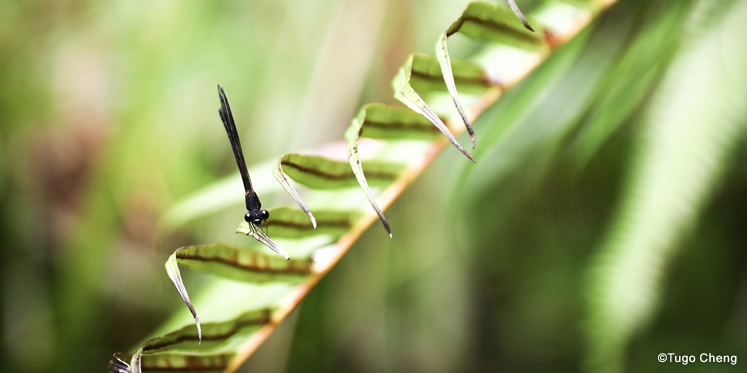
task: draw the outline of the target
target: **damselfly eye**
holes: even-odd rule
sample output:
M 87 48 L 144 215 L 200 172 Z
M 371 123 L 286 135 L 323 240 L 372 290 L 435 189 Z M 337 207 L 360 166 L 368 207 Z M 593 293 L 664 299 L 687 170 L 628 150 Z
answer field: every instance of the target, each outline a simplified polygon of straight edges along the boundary
M 266 210 L 261 210 L 260 213 L 260 220 L 267 220 L 269 217 L 269 212 Z
M 244 217 L 245 221 L 248 223 L 252 223 L 254 219 L 253 218 L 250 212 L 247 212 Z

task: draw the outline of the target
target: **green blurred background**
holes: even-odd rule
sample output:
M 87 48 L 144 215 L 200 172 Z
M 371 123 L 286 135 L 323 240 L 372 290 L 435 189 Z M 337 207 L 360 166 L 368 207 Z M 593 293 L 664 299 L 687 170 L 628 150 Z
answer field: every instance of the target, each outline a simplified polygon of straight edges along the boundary
M 437 37 L 469 1 L 437 0 L 380 1 L 326 0 L 299 2 L 261 0 L 249 2 L 161 2 L 146 5 L 123 2 L 0 1 L 0 147 L 2 356 L 0 370 L 10 372 L 103 371 L 113 351 L 129 351 L 173 312 L 186 312 L 162 266 L 169 254 L 178 246 L 223 241 L 241 244 L 249 238 L 232 234 L 243 213 L 241 194 L 224 197 L 231 205 L 174 228 L 162 225 L 164 212 L 194 193 L 238 176 L 217 112 L 216 83 L 222 83 L 229 95 L 250 166 L 339 139 L 360 105 L 373 101 L 393 103 L 389 81 L 410 52 L 431 53 Z M 615 265 L 615 236 L 636 228 L 624 222 L 639 168 L 644 168 L 652 97 L 661 96 L 671 65 L 696 35 L 719 26 L 730 8 L 745 10 L 737 1 L 727 1 L 717 10 L 695 1 L 630 1 L 623 1 L 591 26 L 567 69 L 540 69 L 476 122 L 478 164 L 474 166 L 448 148 L 387 212 L 396 238 L 392 240 L 375 224 L 245 365 L 241 371 L 576 371 L 595 366 L 594 346 L 599 312 L 594 299 L 598 272 Z M 707 185 L 682 201 L 687 219 L 666 239 L 663 272 L 642 299 L 657 305 L 642 308 L 613 352 L 627 371 L 682 370 L 682 365 L 656 363 L 658 352 L 733 354 L 747 360 L 747 199 L 747 149 L 744 138 L 746 96 L 733 95 L 736 90 L 704 95 L 703 102 L 736 102 L 725 119 L 736 124 L 721 149 L 712 151 L 716 172 L 706 173 Z M 586 136 L 619 106 L 597 98 L 624 88 L 636 98 L 607 134 Z M 659 51 L 648 64 L 628 69 L 623 56 L 645 57 L 647 49 Z M 687 370 L 734 371 L 746 362 L 736 365 L 689 365 Z M 465 41 L 450 44 L 454 55 L 468 56 L 476 46 Z M 703 66 L 743 81 L 744 66 L 728 71 Z M 668 19 L 655 38 L 646 27 L 658 19 Z M 189 285 L 199 288 L 201 275 L 188 273 Z M 542 2 L 518 2 L 527 11 Z M 270 172 L 251 177 L 270 183 Z M 262 196 L 264 204 L 272 207 L 274 195 Z M 635 283 L 636 271 L 623 273 Z M 681 73 L 684 88 L 690 75 Z

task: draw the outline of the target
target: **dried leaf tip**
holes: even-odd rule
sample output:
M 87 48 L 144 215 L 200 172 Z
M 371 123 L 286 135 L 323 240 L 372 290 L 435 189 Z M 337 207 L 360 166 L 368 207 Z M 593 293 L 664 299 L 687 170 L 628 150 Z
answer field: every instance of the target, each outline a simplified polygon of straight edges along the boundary
M 529 30 L 533 32 L 535 31 L 529 24 L 525 17 L 517 5 L 514 0 L 506 0 L 507 3 L 511 9 L 520 19 L 525 27 Z

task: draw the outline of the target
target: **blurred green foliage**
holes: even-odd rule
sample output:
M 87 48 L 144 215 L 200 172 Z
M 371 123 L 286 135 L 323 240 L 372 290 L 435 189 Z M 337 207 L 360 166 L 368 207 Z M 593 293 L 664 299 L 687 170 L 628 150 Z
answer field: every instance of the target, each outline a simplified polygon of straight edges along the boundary
M 1 371 L 102 371 L 112 352 L 130 349 L 173 312 L 186 312 L 163 271 L 163 261 L 179 245 L 222 241 L 246 243 L 232 231 L 243 214 L 240 197 L 232 209 L 192 221 L 174 231 L 159 226 L 165 209 L 227 175 L 238 178 L 216 110 L 215 84 L 221 82 L 229 92 L 250 165 L 339 138 L 360 104 L 374 100 L 392 102 L 389 81 L 409 52 L 430 53 L 436 37 L 457 17 L 468 1 L 365 2 L 322 0 L 311 2 L 161 2 L 145 5 L 126 2 L 1 2 L 0 7 L 0 182 L 3 260 L 1 273 L 2 341 Z M 631 206 L 631 193 L 647 194 L 637 170 L 644 168 L 655 106 L 666 105 L 672 89 L 687 91 L 691 76 L 703 69 L 719 79 L 744 81 L 744 68 L 728 64 L 744 54 L 743 46 L 724 54 L 725 66 L 697 65 L 672 77 L 670 67 L 703 35 L 746 9 L 737 1 L 718 2 L 621 1 L 580 37 L 513 90 L 477 122 L 477 166 L 447 150 L 386 214 L 398 234 L 391 241 L 374 225 L 249 361 L 244 371 L 579 371 L 592 359 L 590 320 L 609 320 L 589 297 L 604 278 L 602 253 L 615 250 L 612 238 L 624 206 Z M 659 290 L 647 296 L 659 305 L 639 319 L 619 348 L 626 371 L 678 370 L 679 364 L 658 364 L 659 352 L 733 354 L 747 360 L 747 286 L 744 223 L 747 219 L 747 180 L 744 91 L 731 86 L 714 92 L 699 84 L 689 89 L 707 92 L 700 104 L 737 103 L 715 107 L 714 122 L 735 124 L 716 144 L 705 185 L 696 197 L 680 199 L 692 211 L 669 245 L 655 283 Z M 451 42 L 452 55 L 468 55 L 475 45 Z M 732 365 L 699 365 L 702 370 L 734 371 Z M 703 126 L 687 139 L 706 137 L 709 126 Z M 189 286 L 199 288 L 201 275 L 189 274 Z M 721 41 L 738 35 L 739 28 L 725 29 Z M 518 2 L 526 12 L 540 2 Z M 640 276 L 636 272 L 624 274 L 630 283 Z M 272 180 L 269 171 L 252 179 Z

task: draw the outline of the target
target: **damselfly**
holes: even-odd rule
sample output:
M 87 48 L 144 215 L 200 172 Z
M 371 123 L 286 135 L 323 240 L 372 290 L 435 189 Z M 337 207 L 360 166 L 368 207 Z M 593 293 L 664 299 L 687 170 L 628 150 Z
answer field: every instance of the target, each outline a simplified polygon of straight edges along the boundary
M 251 180 L 248 172 L 242 149 L 232 113 L 225 93 L 223 88 L 219 83 L 218 90 L 221 106 L 218 111 L 229 138 L 242 179 L 245 191 L 245 201 L 247 212 L 244 217 L 249 226 L 250 234 L 274 251 L 288 259 L 288 255 L 273 242 L 269 238 L 261 229 L 262 222 L 267 228 L 267 220 L 269 217 L 269 212 L 263 209 L 259 198 L 252 186 Z

